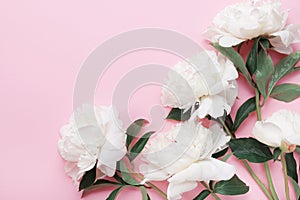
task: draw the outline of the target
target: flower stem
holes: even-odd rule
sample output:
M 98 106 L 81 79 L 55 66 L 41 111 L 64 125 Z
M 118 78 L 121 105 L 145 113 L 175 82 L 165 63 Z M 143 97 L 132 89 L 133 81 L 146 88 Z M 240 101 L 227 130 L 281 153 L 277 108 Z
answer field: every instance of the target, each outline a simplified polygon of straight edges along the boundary
M 233 139 L 235 139 L 235 137 L 231 132 L 227 126 L 223 119 L 219 118 L 218 119 L 219 123 L 222 125 L 225 130 L 225 131 L 227 134 L 229 136 Z
M 255 89 L 256 99 L 255 97 L 256 101 L 256 110 L 258 122 L 259 121 L 263 120 L 262 119 L 261 113 L 260 98 L 260 94 L 258 90 L 259 89 Z
M 279 200 L 275 190 L 271 176 L 270 170 L 267 162 L 265 162 L 264 165 L 268 181 L 268 184 L 270 188 L 272 195 L 271 199 Z M 256 87 L 255 91 L 256 109 L 257 119 L 258 121 L 262 121 L 261 107 L 260 102 L 260 93 L 258 89 Z M 268 196 L 266 192 L 268 192 L 270 195 L 269 191 L 263 183 L 258 179 L 260 183 L 256 182 L 259 184 L 261 184 L 260 186 L 267 196 Z
M 149 186 L 159 194 L 165 199 L 167 199 L 167 194 L 165 193 L 160 189 L 152 183 L 150 182 L 146 182 Z M 142 180 L 145 178 L 140 175 L 141 174 L 136 173 L 132 173 L 142 181 Z
M 210 192 L 215 199 L 217 200 L 221 200 L 217 195 L 217 194 L 212 191 L 209 187 L 206 182 L 202 181 L 200 182 L 209 192 L 210 190 Z
M 264 165 L 268 181 L 268 185 L 269 183 L 271 193 L 274 199 L 275 200 L 279 200 L 279 199 L 276 193 L 273 183 L 270 171 L 269 166 L 267 162 L 265 162 Z
M 262 182 L 257 176 L 250 166 L 246 160 L 243 160 L 243 163 L 248 171 L 252 177 L 262 190 L 268 198 L 269 200 L 273 200 L 273 198 L 270 193 L 266 187 Z
M 242 160 L 243 163 L 248 171 L 252 177 L 256 182 L 268 198 L 268 199 L 273 200 L 273 198 L 270 193 L 266 186 L 265 186 L 255 173 L 250 166 L 246 160 Z M 233 139 L 235 139 L 235 138 L 226 125 L 224 121 L 220 118 L 219 117 L 219 121 L 223 126 L 227 134 Z M 261 120 L 261 113 L 259 110 L 258 114 L 259 112 L 258 116 L 260 117 Z M 259 104 L 259 92 L 258 94 L 258 106 Z
M 289 189 L 288 182 L 287 167 L 286 163 L 285 154 L 283 151 L 281 154 L 281 161 L 283 169 L 284 177 L 285 190 L 286 196 L 286 200 L 290 200 Z
M 167 199 L 167 194 L 165 193 L 156 186 L 150 182 L 147 182 L 148 185 L 151 186 L 152 190 L 153 189 L 160 194 L 163 198 Z

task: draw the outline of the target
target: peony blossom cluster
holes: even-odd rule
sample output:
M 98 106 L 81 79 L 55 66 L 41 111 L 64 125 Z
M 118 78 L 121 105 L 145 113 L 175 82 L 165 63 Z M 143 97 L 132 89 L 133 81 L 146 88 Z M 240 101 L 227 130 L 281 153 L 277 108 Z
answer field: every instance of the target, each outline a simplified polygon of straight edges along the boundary
M 168 132 L 160 134 L 150 142 L 143 153 L 143 157 L 146 164 L 141 167 L 142 173 L 147 181 L 159 181 L 168 180 L 169 184 L 167 193 L 168 199 L 173 200 L 181 199 L 183 193 L 191 190 L 197 187 L 199 181 L 221 180 L 229 180 L 235 173 L 235 168 L 231 165 L 214 158 L 212 158 L 212 154 L 224 147 L 230 139 L 230 137 L 226 135 L 222 128 L 216 124 L 209 128 L 205 128 L 201 123 L 192 121 L 188 121 L 178 124 Z
M 162 105 L 187 110 L 193 107 L 197 104 L 198 108 L 193 115 L 203 118 L 209 115 L 215 118 L 222 116 L 224 114 L 224 110 L 229 114 L 237 96 L 238 88 L 235 80 L 238 78 L 238 73 L 232 62 L 220 54 L 218 55 L 213 51 L 203 51 L 193 57 L 175 65 L 169 73 L 164 89 L 162 91 Z
M 278 80 L 300 69 L 296 65 L 300 60 L 300 52 L 284 57 L 275 67 L 269 52 L 270 48 L 280 53 L 289 54 L 293 52 L 291 44 L 300 41 L 300 25 L 287 24 L 288 11 L 282 11 L 280 1 L 258 1 L 244 2 L 228 6 L 216 16 L 211 27 L 207 29 L 204 35 L 212 42 L 218 44 L 216 48 L 220 53 L 213 51 L 202 51 L 187 59 L 176 64 L 169 72 L 162 90 L 161 101 L 163 106 L 171 108 L 170 113 L 180 111 L 175 118 L 166 118 L 179 121 L 167 131 L 155 133 L 152 138 L 153 132 L 145 133 L 142 138 L 138 137 L 146 120 L 137 120 L 124 131 L 117 112 L 113 107 L 84 105 L 74 111 L 68 123 L 60 129 L 61 138 L 58 142 L 58 148 L 61 155 L 66 161 L 65 170 L 72 178 L 76 184 L 84 182 L 80 190 L 88 191 L 90 186 L 94 189 L 103 184 L 110 184 L 119 187 L 111 193 L 108 199 L 114 199 L 120 190 L 124 187 L 132 186 L 141 189 L 144 199 L 149 199 L 146 191 L 147 187 L 157 188 L 151 181 L 168 181 L 167 195 L 160 191 L 168 200 L 181 200 L 183 193 L 193 190 L 201 183 L 205 188 L 199 194 L 199 198 L 204 199 L 211 194 L 217 199 L 216 193 L 226 195 L 238 195 L 248 193 L 249 187 L 235 175 L 236 171 L 235 167 L 225 161 L 232 155 L 241 160 L 267 197 L 271 200 L 278 198 L 272 182 L 268 161 L 273 160 L 277 161 L 280 153 L 283 170 L 286 195 L 285 199 L 290 200 L 288 179 L 294 180 L 295 192 L 299 191 L 297 165 L 293 155 L 300 145 L 300 114 L 292 111 L 280 110 L 264 120 L 261 113 L 261 109 L 270 97 L 286 103 L 300 97 L 300 86 L 295 84 L 283 84 Z M 231 116 L 232 108 L 238 96 L 238 87 L 237 80 L 239 76 L 238 69 L 246 77 L 255 96 L 248 99 L 238 108 L 234 121 Z M 240 138 L 235 134 L 241 124 L 254 110 L 258 117 L 252 131 L 255 138 Z M 267 174 L 269 187 L 265 186 L 247 162 L 263 163 Z M 234 47 L 248 40 L 256 40 L 245 59 L 238 49 Z M 140 173 L 132 172 L 136 167 L 133 160 L 140 154 L 142 163 L 139 167 Z M 212 155 L 220 152 L 229 157 L 221 160 Z M 95 169 L 95 175 L 84 177 L 88 172 Z M 204 126 L 204 120 L 210 120 L 210 126 Z M 187 119 L 180 118 L 185 114 L 189 115 Z M 258 43 L 262 39 L 269 44 Z M 290 163 L 286 162 L 287 157 Z
M 205 37 L 212 42 L 216 42 L 225 47 L 235 46 L 245 41 L 256 38 L 260 36 L 268 38 L 275 51 L 285 54 L 290 54 L 292 51 L 291 44 L 295 43 L 300 41 L 300 25 L 291 24 L 287 25 L 288 10 L 281 11 L 281 5 L 280 1 L 248 1 L 246 2 L 238 3 L 227 7 L 218 14 L 213 21 L 213 25 L 206 30 L 204 34 Z
M 125 142 L 126 137 L 121 127 L 122 123 L 117 117 L 116 119 L 117 113 L 112 107 L 99 106 L 101 107 L 96 107 L 89 105 L 83 105 L 74 112 L 71 117 L 68 124 L 65 125 L 60 129 L 62 139 L 58 141 L 58 145 L 59 151 L 62 157 L 67 161 L 65 168 L 66 172 L 70 175 L 77 185 L 85 172 L 90 170 L 97 164 L 97 177 L 113 176 L 116 169 L 116 163 L 123 158 L 126 153 Z

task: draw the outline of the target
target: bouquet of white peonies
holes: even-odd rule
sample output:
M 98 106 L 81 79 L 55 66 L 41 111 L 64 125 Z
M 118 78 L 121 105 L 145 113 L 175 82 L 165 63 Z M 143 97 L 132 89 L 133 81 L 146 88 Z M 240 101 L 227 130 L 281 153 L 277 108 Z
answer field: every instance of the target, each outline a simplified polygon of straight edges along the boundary
M 146 119 L 139 119 L 131 123 L 125 130 L 116 110 L 111 106 L 102 106 L 84 105 L 73 112 L 68 124 L 61 128 L 61 138 L 58 143 L 59 152 L 66 161 L 65 170 L 85 196 L 92 190 L 101 190 L 106 184 L 114 187 L 107 200 L 115 199 L 121 190 L 126 187 L 133 187 L 141 190 L 143 200 L 150 199 L 147 190 L 155 190 L 165 199 L 174 200 L 181 199 L 184 193 L 198 188 L 199 194 L 193 199 L 201 200 L 211 195 L 216 199 L 220 199 L 219 195 L 242 195 L 248 192 L 249 188 L 236 173 L 235 166 L 226 162 L 231 156 L 235 156 L 247 170 L 269 200 L 277 200 L 281 199 L 292 200 L 300 198 L 300 188 L 298 182 L 299 162 L 294 157 L 300 153 L 300 114 L 287 110 L 279 110 L 264 120 L 261 108 L 266 105 L 269 98 L 288 103 L 300 97 L 300 86 L 292 83 L 283 83 L 281 79 L 290 74 L 297 72 L 300 68 L 296 66 L 300 58 L 300 51 L 293 52 L 292 44 L 300 41 L 300 25 L 287 24 L 288 11 L 282 11 L 280 1 L 248 1 L 228 6 L 216 16 L 211 27 L 206 30 L 204 34 L 216 51 L 203 51 L 175 65 L 166 78 L 165 86 L 162 90 L 161 100 L 163 105 L 171 109 L 166 119 L 176 121 L 176 125 L 164 132 L 143 132 Z M 238 82 L 239 74 L 244 77 L 255 95 L 247 100 L 246 98 L 235 114 L 230 111 L 238 95 Z M 285 192 L 285 197 L 279 197 L 276 191 L 281 189 L 274 186 L 269 165 L 275 162 L 281 162 L 284 180 L 281 187 Z M 252 135 L 246 138 L 238 137 L 239 128 L 252 112 L 256 112 L 257 121 L 251 129 Z M 249 163 L 258 163 L 263 165 L 267 178 L 267 185 L 259 178 Z M 168 187 L 166 192 L 155 185 L 152 181 L 167 181 Z M 284 53 L 283 58 L 274 65 L 274 57 Z M 276 54 L 269 53 L 276 50 Z

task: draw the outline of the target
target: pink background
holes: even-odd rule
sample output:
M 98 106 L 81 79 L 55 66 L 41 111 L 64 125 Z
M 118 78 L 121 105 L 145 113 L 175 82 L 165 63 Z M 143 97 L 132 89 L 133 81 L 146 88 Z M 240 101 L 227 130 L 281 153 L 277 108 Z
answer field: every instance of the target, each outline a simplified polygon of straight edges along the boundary
M 144 1 L 138 0 L 126 1 L 106 1 L 92 0 L 88 1 L 70 0 L 60 1 L 56 0 L 46 1 L 31 0 L 23 1 L 12 0 L 3 2 L 0 7 L 0 76 L 1 106 L 0 119 L 1 123 L 0 168 L 0 199 L 18 200 L 23 199 L 38 199 L 51 200 L 55 199 L 72 200 L 80 199 L 80 195 L 70 179 L 64 174 L 64 162 L 59 155 L 57 149 L 57 142 L 59 138 L 59 129 L 68 119 L 72 111 L 72 94 L 77 75 L 83 62 L 96 47 L 112 36 L 133 29 L 147 27 L 155 27 L 169 29 L 180 32 L 207 47 L 201 34 L 211 23 L 215 15 L 226 5 L 236 2 L 236 0 L 213 0 L 205 1 L 195 0 L 189 1 L 159 0 Z M 113 64 L 100 82 L 95 95 L 96 104 L 108 105 L 115 85 L 124 74 L 135 66 L 151 62 L 173 66 L 177 61 L 165 53 L 155 52 L 139 52 L 128 55 Z M 140 89 L 129 103 L 129 108 L 132 119 L 150 116 L 148 110 L 155 104 L 159 104 L 160 89 L 154 86 Z M 248 200 L 265 198 L 243 167 L 238 166 L 238 175 L 251 187 L 249 193 L 243 196 L 231 197 L 224 197 L 224 199 L 241 199 Z M 271 100 L 263 110 L 263 116 L 266 117 L 280 108 L 285 108 L 300 111 L 299 100 L 286 104 Z M 283 7 L 291 9 L 289 19 L 290 23 L 300 23 L 299 3 L 295 0 L 291 0 L 283 2 Z M 280 165 L 272 165 L 274 181 L 281 200 L 284 198 L 282 173 Z M 118 199 L 140 199 L 140 192 L 135 189 L 125 189 Z M 243 124 L 238 136 L 249 136 L 256 117 L 252 114 L 248 124 Z M 89 195 L 85 200 L 104 199 L 110 193 L 111 187 Z M 235 109 L 249 96 L 253 95 L 247 86 L 242 86 Z M 285 78 L 287 82 L 300 82 L 300 73 Z M 194 191 L 184 195 L 184 199 L 192 199 L 199 191 Z M 161 199 L 154 191 L 148 191 L 153 199 Z M 257 172 L 263 172 L 261 166 L 253 165 Z M 235 164 L 239 162 L 232 158 L 228 161 Z M 145 93 L 152 98 L 144 100 Z M 166 184 L 162 184 L 162 189 L 166 190 Z M 244 85 L 244 80 L 239 80 L 240 84 Z M 300 44 L 294 48 L 300 49 Z M 264 172 L 259 176 L 264 177 Z

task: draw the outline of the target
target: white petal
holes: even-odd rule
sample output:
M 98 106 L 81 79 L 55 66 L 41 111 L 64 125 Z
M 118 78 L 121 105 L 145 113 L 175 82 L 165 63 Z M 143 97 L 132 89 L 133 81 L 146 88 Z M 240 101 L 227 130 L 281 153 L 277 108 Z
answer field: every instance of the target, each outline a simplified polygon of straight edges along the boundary
M 236 172 L 235 167 L 229 164 L 213 158 L 208 158 L 210 159 L 205 159 L 194 163 L 184 170 L 176 174 L 168 180 L 169 182 L 178 183 L 182 183 L 192 181 L 200 181 L 221 180 L 229 180 Z
M 197 97 L 194 92 L 191 83 L 188 82 L 188 80 L 192 79 L 188 76 L 192 76 L 192 72 L 191 75 L 186 72 L 184 72 L 184 69 L 188 70 L 188 68 L 192 68 L 190 69 L 193 70 L 193 68 L 182 63 L 180 63 L 176 65 L 182 65 L 182 72 L 178 72 L 177 73 L 176 68 L 171 70 L 168 75 L 168 80 L 167 78 L 166 84 L 162 90 L 162 94 L 161 99 L 162 103 L 164 106 L 177 107 L 182 107 L 186 105 L 189 105 L 197 100 Z
M 201 98 L 201 102 L 199 106 L 199 107 L 196 112 L 198 113 L 198 117 L 202 119 L 203 118 L 207 115 L 209 111 L 211 106 L 212 106 L 212 100 L 208 97 L 203 97 L 205 98 Z
M 79 168 L 77 167 L 77 163 L 71 162 L 66 162 L 65 167 L 65 172 L 71 177 L 74 182 L 75 186 L 76 185 L 80 184 L 78 182 L 78 180 L 82 177 L 83 173 L 81 175 L 79 172 Z
M 212 27 L 208 27 L 208 29 L 203 33 L 203 37 L 214 43 L 217 42 L 219 42 L 220 37 L 223 37 L 221 36 L 225 34 L 222 32 L 217 28 L 213 26 Z
M 211 136 L 212 137 L 208 138 L 212 140 L 211 144 L 211 148 L 209 154 L 206 155 L 210 156 L 217 151 L 224 149 L 227 144 L 228 141 L 229 143 L 230 137 L 231 136 L 227 136 L 223 129 L 217 123 L 209 128 L 211 131 Z
M 285 138 L 295 134 L 299 134 L 300 126 L 300 115 L 297 113 L 292 111 L 284 110 L 279 110 L 266 119 L 266 122 L 270 122 L 277 125 L 281 129 L 282 137 Z
M 276 36 L 280 38 L 281 42 L 286 46 L 288 46 L 293 42 L 294 38 L 292 34 L 288 31 L 287 30 L 283 30 L 272 34 L 272 36 Z
M 226 47 L 230 47 L 235 46 L 244 41 L 246 40 L 241 39 L 228 35 L 224 35 L 224 36 L 220 38 L 219 43 L 221 46 Z
M 152 181 L 161 181 L 165 180 L 170 177 L 169 173 L 168 173 L 162 168 L 156 166 L 149 163 L 148 163 L 140 166 L 140 170 L 143 175 L 145 178 L 146 179 Z
M 272 45 L 274 50 L 278 52 L 283 54 L 287 54 L 287 55 L 293 52 L 293 50 L 291 46 L 290 45 L 286 45 L 282 42 L 280 37 L 278 36 L 276 37 L 270 38 L 269 40 L 271 44 Z
M 230 60 L 226 60 L 226 64 L 223 75 L 222 76 L 223 81 L 227 81 L 234 80 L 238 78 L 238 73 L 235 67 L 231 61 Z
M 90 154 L 95 155 L 97 154 L 99 149 L 100 143 L 100 141 L 104 139 L 104 137 L 100 128 L 96 126 L 86 126 L 78 129 L 79 137 L 81 140 L 82 145 L 83 145 Z
M 167 196 L 168 200 L 178 200 L 182 198 L 182 193 L 192 190 L 198 186 L 197 182 L 187 182 L 178 184 L 170 182 L 170 183 L 167 190 Z
M 207 114 L 215 118 L 217 118 L 223 115 L 225 110 L 229 113 L 231 109 L 231 107 L 229 106 L 225 97 L 225 94 L 221 94 L 219 95 L 213 95 L 205 98 L 206 102 L 209 98 L 210 104 L 211 102 L 210 107 L 206 108 L 208 109 Z
M 227 114 L 229 114 L 231 110 L 231 105 L 232 107 L 235 102 L 238 95 L 238 85 L 236 81 L 235 80 L 230 82 L 229 82 L 228 86 L 225 90 L 225 96 L 227 105 L 229 105 L 228 109 L 226 110 L 227 112 Z
M 294 38 L 293 43 L 300 42 L 300 24 L 291 24 L 289 25 L 284 29 L 287 30 L 292 34 Z
M 114 175 L 116 167 L 116 162 L 122 159 L 126 153 L 126 151 L 125 147 L 119 147 L 115 146 L 112 144 L 107 140 L 102 148 L 100 153 L 98 157 L 98 165 L 97 167 L 105 174 L 110 177 Z
M 300 134 L 297 134 L 289 136 L 285 139 L 291 144 L 300 145 Z
M 85 154 L 80 156 L 79 160 L 77 165 L 80 171 L 79 172 L 79 173 L 83 173 L 90 170 L 91 169 L 95 166 L 96 160 L 97 158 L 88 154 L 88 153 Z
M 270 146 L 276 147 L 280 147 L 282 139 L 283 139 L 282 135 L 281 130 L 278 126 L 272 123 L 268 122 L 265 122 L 257 121 L 253 129 L 253 134 L 256 138 L 258 140 L 261 142 Z
M 292 53 L 293 52 L 293 48 L 290 46 L 287 47 L 283 45 L 281 46 L 273 47 L 273 48 L 276 52 L 280 52 L 279 53 L 288 55 Z

